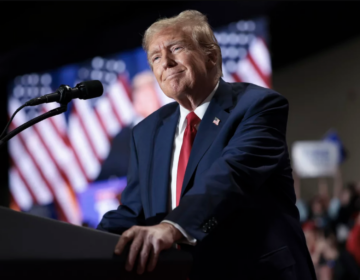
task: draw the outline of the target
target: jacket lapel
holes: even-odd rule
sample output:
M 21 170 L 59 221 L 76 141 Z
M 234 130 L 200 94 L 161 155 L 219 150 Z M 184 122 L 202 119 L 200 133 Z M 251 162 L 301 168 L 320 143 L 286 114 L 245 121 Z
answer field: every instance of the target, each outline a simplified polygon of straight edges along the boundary
M 180 113 L 179 106 L 177 106 L 174 112 L 160 121 L 159 123 L 158 132 L 155 134 L 153 163 L 152 165 L 153 171 L 152 173 L 150 195 L 151 197 L 150 202 L 152 214 L 168 212 L 170 172 L 172 153 L 173 155 L 174 136 Z
M 181 196 L 183 195 L 188 184 L 199 162 L 205 153 L 209 148 L 213 141 L 216 137 L 226 121 L 229 115 L 225 110 L 231 107 L 233 103 L 232 98 L 232 91 L 230 87 L 220 78 L 220 84 L 209 105 L 203 118 L 200 123 L 193 145 L 188 163 L 186 170 L 182 188 Z M 217 126 L 214 122 L 215 118 L 219 119 L 220 121 Z

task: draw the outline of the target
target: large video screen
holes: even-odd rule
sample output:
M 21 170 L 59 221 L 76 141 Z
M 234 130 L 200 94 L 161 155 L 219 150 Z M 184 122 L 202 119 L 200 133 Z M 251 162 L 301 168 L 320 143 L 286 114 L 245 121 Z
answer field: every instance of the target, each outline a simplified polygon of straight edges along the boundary
M 100 80 L 105 88 L 102 97 L 86 100 L 74 99 L 69 105 L 66 113 L 43 121 L 23 131 L 9 142 L 9 151 L 11 159 L 9 174 L 10 189 L 12 197 L 11 208 L 80 225 L 96 227 L 105 212 L 117 208 L 123 190 L 126 186 L 126 179 L 130 150 L 130 137 L 131 129 L 144 118 L 165 104 L 173 101 L 165 96 L 159 87 L 148 64 L 146 53 L 140 48 L 104 57 L 95 57 L 83 62 L 40 73 L 31 73 L 15 77 L 9 85 L 8 114 L 12 115 L 14 111 L 29 99 L 53 92 L 62 84 L 72 87 L 80 82 L 88 80 Z M 271 87 L 271 67 L 268 43 L 267 22 L 264 17 L 248 20 L 243 20 L 215 29 L 215 35 L 220 45 L 223 59 L 223 79 L 228 82 L 249 82 L 265 87 Z M 12 123 L 10 129 L 14 129 L 25 122 L 60 105 L 56 103 L 49 103 L 37 106 L 27 107 L 18 113 Z

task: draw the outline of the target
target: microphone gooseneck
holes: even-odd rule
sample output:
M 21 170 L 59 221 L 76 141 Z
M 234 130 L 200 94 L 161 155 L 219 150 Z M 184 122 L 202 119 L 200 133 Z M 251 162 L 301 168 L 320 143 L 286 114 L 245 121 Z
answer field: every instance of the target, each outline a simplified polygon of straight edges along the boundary
M 53 93 L 47 94 L 43 96 L 31 99 L 24 104 L 27 106 L 35 106 L 40 104 L 53 102 L 57 102 L 61 104 L 65 104 L 69 103 L 72 99 L 77 98 L 86 100 L 87 99 L 95 98 L 101 96 L 103 93 L 103 86 L 101 82 L 97 80 L 90 80 L 92 81 L 87 81 L 79 83 L 73 88 L 66 85 L 62 85 Z

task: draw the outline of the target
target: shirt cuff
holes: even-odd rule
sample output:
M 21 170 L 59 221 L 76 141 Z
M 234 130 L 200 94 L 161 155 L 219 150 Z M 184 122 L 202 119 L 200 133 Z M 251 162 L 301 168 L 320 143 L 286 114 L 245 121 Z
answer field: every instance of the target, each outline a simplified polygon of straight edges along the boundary
M 178 241 L 178 243 L 182 243 L 190 245 L 195 246 L 197 242 L 198 241 L 187 233 L 186 232 L 181 226 L 171 221 L 167 220 L 164 220 L 160 222 L 163 223 L 167 223 L 171 224 L 180 231 L 183 235 L 185 239 L 182 239 Z

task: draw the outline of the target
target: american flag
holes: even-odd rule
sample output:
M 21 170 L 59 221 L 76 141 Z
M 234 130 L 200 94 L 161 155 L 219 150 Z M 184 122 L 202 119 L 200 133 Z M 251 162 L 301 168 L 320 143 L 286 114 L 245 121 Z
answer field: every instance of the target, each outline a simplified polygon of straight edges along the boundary
M 219 125 L 220 121 L 221 120 L 215 117 L 213 121 L 213 122 L 215 125 Z
M 265 18 L 259 18 L 252 20 L 243 20 L 229 25 L 223 28 L 216 30 L 215 35 L 220 45 L 223 61 L 223 70 L 224 80 L 230 82 L 249 82 L 264 87 L 271 88 L 271 63 L 269 51 L 267 44 L 268 39 L 267 30 L 267 22 Z
M 71 102 L 66 113 L 43 121 L 23 131 L 9 142 L 9 151 L 11 159 L 11 167 L 9 171 L 10 187 L 12 198 L 11 208 L 27 212 L 36 205 L 54 205 L 57 219 L 75 224 L 81 224 L 83 215 L 76 195 L 85 191 L 88 186 L 98 175 L 103 161 L 108 155 L 113 137 L 124 127 L 134 122 L 138 118 L 132 102 L 131 88 L 134 77 L 139 73 L 150 72 L 144 52 L 141 48 L 107 57 L 96 57 L 80 64 L 70 65 L 48 72 L 27 74 L 15 78 L 9 86 L 8 112 L 10 117 L 15 110 L 29 99 L 53 92 L 62 84 L 73 86 L 82 81 L 98 79 L 104 84 L 104 93 L 102 97 L 85 101 L 76 99 Z M 223 80 L 230 82 L 249 82 L 266 87 L 271 87 L 271 68 L 270 57 L 267 45 L 267 23 L 264 18 L 252 20 L 243 20 L 215 30 L 215 35 L 220 45 L 223 58 Z M 19 112 L 12 122 L 11 130 L 34 117 L 55 108 L 59 104 L 52 103 L 26 108 Z M 154 78 L 153 86 L 160 106 L 172 101 L 165 97 Z

